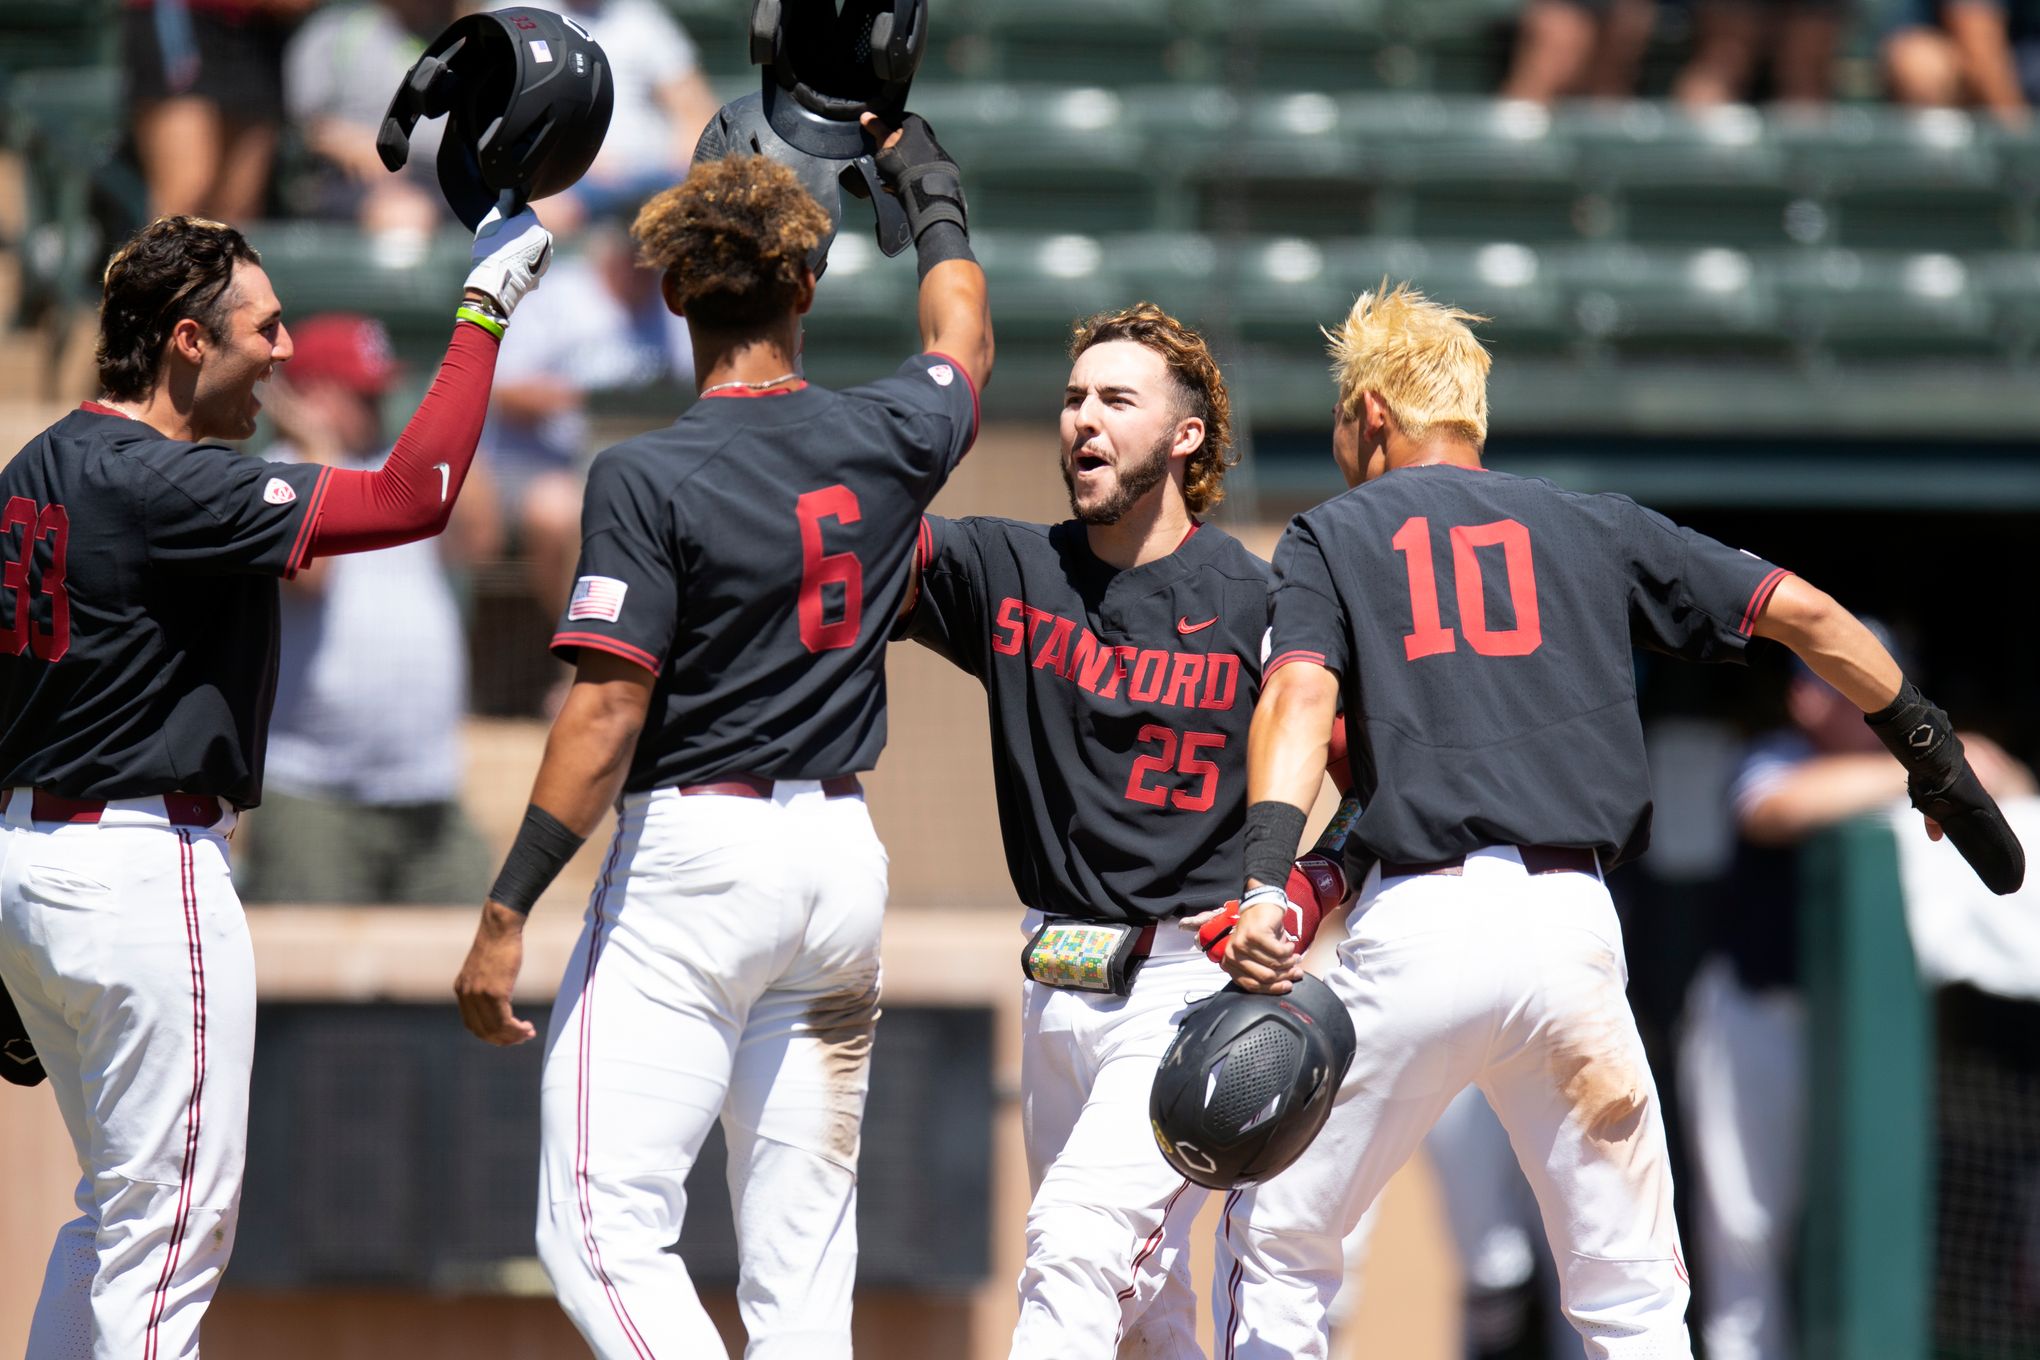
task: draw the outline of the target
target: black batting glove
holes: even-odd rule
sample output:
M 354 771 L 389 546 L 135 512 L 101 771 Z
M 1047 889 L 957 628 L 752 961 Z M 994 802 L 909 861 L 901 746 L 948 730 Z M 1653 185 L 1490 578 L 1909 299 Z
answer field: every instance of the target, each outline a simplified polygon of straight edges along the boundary
M 1999 895 L 2007 895 L 2021 888 L 2026 865 L 2023 848 L 1995 802 L 1972 769 L 1947 714 L 1924 697 L 1913 683 L 1906 681 L 1892 704 L 1864 719 L 1870 728 L 1906 769 L 1912 806 L 1937 823 L 1987 887 Z
M 898 141 L 878 152 L 874 160 L 883 182 L 901 199 L 913 237 L 918 242 L 927 229 L 944 222 L 967 232 L 967 212 L 959 168 L 936 139 L 931 127 L 920 115 L 909 113 L 900 121 Z

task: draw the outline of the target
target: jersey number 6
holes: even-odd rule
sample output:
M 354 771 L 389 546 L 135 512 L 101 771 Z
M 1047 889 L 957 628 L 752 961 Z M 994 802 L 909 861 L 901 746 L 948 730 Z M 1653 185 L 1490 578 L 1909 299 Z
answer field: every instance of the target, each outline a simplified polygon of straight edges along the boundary
M 1487 656 L 1525 656 L 1537 650 L 1542 640 L 1531 540 L 1527 528 L 1515 520 L 1504 520 L 1477 526 L 1456 526 L 1449 529 L 1459 620 L 1467 642 L 1476 653 Z M 1455 632 L 1442 624 L 1428 517 L 1407 519 L 1391 540 L 1392 547 L 1407 556 L 1413 629 L 1404 639 L 1407 660 L 1456 651 Z M 1498 546 L 1503 549 L 1509 597 L 1516 625 L 1509 629 L 1491 631 L 1487 625 L 1485 590 L 1478 548 Z
M 862 570 L 858 558 L 851 552 L 824 553 L 822 524 L 826 519 L 849 525 L 861 521 L 861 509 L 856 494 L 843 484 L 838 484 L 800 495 L 796 509 L 802 548 L 802 576 L 797 605 L 799 632 L 803 645 L 812 653 L 854 646 L 859 634 L 862 603 Z M 824 586 L 839 585 L 843 592 L 842 613 L 834 622 L 826 621 Z
M 0 632 L 0 652 L 18 656 L 32 649 L 35 658 L 52 663 L 67 653 L 70 637 L 69 601 L 65 581 L 68 541 L 68 515 L 63 505 L 40 506 L 29 497 L 10 497 L 0 515 L 0 553 L 15 546 L 14 530 L 23 529 L 17 553 L 0 564 L 0 591 L 13 593 L 12 627 Z M 32 626 L 33 600 L 37 593 L 50 597 L 50 627 L 46 633 Z M 40 572 L 39 588 L 32 588 L 31 576 L 38 543 L 46 537 L 52 543 L 48 566 Z

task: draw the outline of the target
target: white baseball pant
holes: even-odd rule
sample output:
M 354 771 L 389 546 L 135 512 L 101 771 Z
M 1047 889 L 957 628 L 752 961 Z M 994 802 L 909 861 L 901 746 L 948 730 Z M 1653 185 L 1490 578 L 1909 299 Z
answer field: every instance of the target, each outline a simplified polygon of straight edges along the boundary
M 25 789 L 7 798 L 4 866 L 0 864 L 0 972 L 48 1074 L 82 1173 L 74 1196 L 79 1216 L 59 1228 L 30 1330 L 27 1360 L 162 1360 L 199 1355 L 199 1326 L 232 1250 L 241 1189 L 255 1018 L 255 972 L 249 934 L 228 870 L 226 841 L 233 813 L 209 828 L 172 827 L 162 797 L 110 801 L 96 823 L 34 822 Z
M 1802 996 L 1788 988 L 1759 993 L 1744 989 L 1727 959 L 1717 957 L 1705 962 L 1690 986 L 1680 1042 L 1680 1086 L 1698 1183 L 1696 1233 L 1702 1283 L 1700 1325 L 1710 1360 L 1789 1360 L 1797 1352 L 1788 1284 L 1802 1205 L 1806 1105 L 1805 1012 Z
M 738 1303 L 749 1338 L 747 1360 L 848 1360 L 855 1261 L 856 1164 L 879 991 L 879 949 L 888 864 L 861 796 L 826 797 L 814 781 L 779 781 L 769 799 L 660 790 L 628 797 L 552 1013 L 543 1079 L 539 1252 L 563 1307 L 602 1360 L 690 1360 L 727 1353 L 674 1246 L 687 1208 L 684 1183 L 714 1120 L 722 1122 L 741 1258 Z
M 1625 994 L 1627 971 L 1614 907 L 1598 875 L 1576 872 L 1529 875 L 1513 847 L 1490 847 L 1468 856 L 1462 873 L 1367 878 L 1337 968 L 1326 978 L 1354 1017 L 1359 1049 L 1325 1129 L 1294 1166 L 1245 1194 L 1226 1221 L 1221 1255 L 1238 1255 L 1237 1312 L 1220 1326 L 1215 1360 L 1322 1360 L 1328 1353 L 1328 1309 L 1342 1275 L 1341 1240 L 1465 1084 L 1477 1084 L 1501 1120 L 1537 1199 L 1560 1278 L 1561 1303 L 1592 1360 L 1690 1360 L 1684 1316 L 1690 1292 L 1678 1245 L 1661 1109 Z
M 1155 1071 L 1188 1007 L 1225 986 L 1225 974 L 1198 951 L 1194 934 L 1164 921 L 1127 998 L 1023 982 L 1022 1115 L 1033 1197 L 1026 1221 L 1026 1259 L 1019 1285 L 1020 1313 L 1010 1353 L 1013 1360 L 1202 1360 L 1195 1327 L 1197 1296 L 1189 1271 L 1188 1231 L 1208 1192 L 1188 1182 L 1161 1157 L 1147 1113 Z M 1030 937 L 1043 916 L 1030 910 L 1022 927 Z

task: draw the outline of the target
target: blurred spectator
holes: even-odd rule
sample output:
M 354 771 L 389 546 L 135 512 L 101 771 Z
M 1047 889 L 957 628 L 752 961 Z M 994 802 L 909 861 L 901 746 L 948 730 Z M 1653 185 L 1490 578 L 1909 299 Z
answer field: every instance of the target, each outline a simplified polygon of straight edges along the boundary
M 1892 94 L 1898 102 L 1918 107 L 1976 107 L 1990 111 L 2010 126 L 2025 126 L 2031 101 L 2040 94 L 2040 3 L 2035 0 L 1906 0 L 1882 53 Z
M 466 642 L 445 559 L 464 561 L 490 550 L 491 494 L 475 470 L 445 535 L 392 548 L 316 562 L 286 584 L 282 598 L 281 664 L 268 753 L 265 800 L 251 817 L 236 867 L 244 900 L 299 903 L 465 903 L 486 892 L 491 854 L 461 810 L 462 730 L 467 688 Z M 268 409 L 287 442 L 265 456 L 372 468 L 389 453 L 380 405 L 398 375 L 381 323 L 360 316 L 326 315 L 292 328 L 297 350 L 288 368 L 288 391 L 271 390 Z
M 610 60 L 614 77 L 614 108 L 607 135 L 593 168 L 572 190 L 551 200 L 542 216 L 557 233 L 572 232 L 584 219 L 633 214 L 646 198 L 684 177 L 698 135 L 720 105 L 700 68 L 695 47 L 668 11 L 655 0 L 569 0 L 551 7 L 585 27 Z
M 136 149 L 147 185 L 152 215 L 194 214 L 241 225 L 261 215 L 284 113 L 281 70 L 283 49 L 293 23 L 318 0 L 127 0 L 122 15 L 122 62 Z
M 299 29 L 286 51 L 284 90 L 289 115 L 318 164 L 295 194 L 297 211 L 310 216 L 357 220 L 366 230 L 426 233 L 453 220 L 436 185 L 436 158 L 444 118 L 422 121 L 412 141 L 410 157 L 403 171 L 393 176 L 380 161 L 375 144 L 381 121 L 401 76 L 456 15 L 456 0 L 345 0 L 324 6 Z
M 1825 103 L 1831 98 L 1836 53 L 1849 11 L 1848 0 L 1697 0 L 1694 16 L 1694 51 L 1674 85 L 1674 97 L 1690 107 L 1709 107 L 1756 98 L 1763 67 L 1768 66 L 1770 99 L 1787 104 Z
M 1567 97 L 1628 98 L 1636 93 L 1640 63 L 1650 37 L 1655 16 L 1655 0 L 1531 0 L 1523 11 L 1511 67 L 1500 92 L 1503 97 L 1547 103 Z
M 519 546 L 530 567 L 533 593 L 551 622 L 564 612 L 580 541 L 581 488 L 590 448 L 587 404 L 590 393 L 636 388 L 667 380 L 685 385 L 692 375 L 692 354 L 684 323 L 664 306 L 657 273 L 636 266 L 630 241 L 622 229 L 606 221 L 584 234 L 581 254 L 556 261 L 545 285 L 522 305 L 500 352 L 483 452 Z
M 1797 664 L 1786 699 L 1792 726 L 1759 739 L 1747 750 L 1729 790 L 1739 838 L 1712 955 L 1703 961 L 1689 992 L 1678 1068 L 1695 1169 L 1696 1282 L 1699 1326 L 1710 1360 L 1783 1360 L 1795 1350 L 1788 1286 L 1802 1200 L 1806 1094 L 1805 1024 L 1798 953 L 1798 847 L 1815 833 L 1853 817 L 1885 808 L 1905 798 L 1905 776 L 1849 701 Z M 2000 799 L 2032 793 L 2033 775 L 1989 739 L 1966 733 L 1962 738 L 1981 781 Z

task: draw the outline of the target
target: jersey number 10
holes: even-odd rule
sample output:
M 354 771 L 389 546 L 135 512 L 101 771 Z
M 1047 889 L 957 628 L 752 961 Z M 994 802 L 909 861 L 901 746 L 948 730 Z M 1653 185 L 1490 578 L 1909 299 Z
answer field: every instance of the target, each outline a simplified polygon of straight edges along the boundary
M 1532 547 L 1528 529 L 1516 520 L 1504 520 L 1477 526 L 1455 526 L 1449 530 L 1459 625 L 1471 650 L 1483 656 L 1526 656 L 1538 649 L 1542 640 Z M 1421 516 L 1407 519 L 1391 540 L 1392 547 L 1407 558 L 1413 631 L 1404 638 L 1408 661 L 1457 650 L 1455 631 L 1442 623 L 1429 519 Z M 1492 631 L 1487 625 L 1485 590 L 1478 548 L 1498 546 L 1503 549 L 1509 597 L 1515 620 L 1514 628 Z
M 18 656 L 31 650 L 37 659 L 53 663 L 67 652 L 70 639 L 69 601 L 65 581 L 69 531 L 67 510 L 61 505 L 40 506 L 29 497 L 10 497 L 0 515 L 0 592 L 12 592 L 12 627 L 0 632 L 0 654 Z M 33 602 L 37 593 L 50 597 L 50 627 L 46 633 L 33 626 Z M 30 582 L 38 543 L 46 537 L 51 543 L 50 561 L 35 585 Z M 17 541 L 13 533 L 18 528 L 25 531 Z

